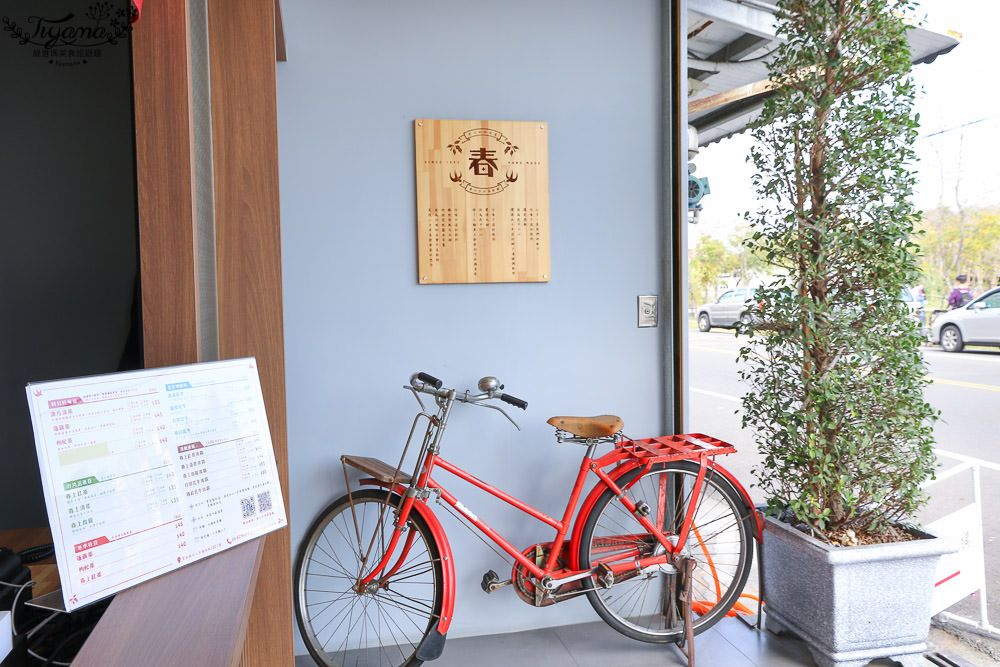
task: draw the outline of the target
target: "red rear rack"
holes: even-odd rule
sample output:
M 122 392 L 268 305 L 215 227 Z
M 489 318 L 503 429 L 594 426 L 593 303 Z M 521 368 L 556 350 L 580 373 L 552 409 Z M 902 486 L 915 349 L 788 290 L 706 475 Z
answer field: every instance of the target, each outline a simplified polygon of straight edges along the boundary
M 630 458 L 642 463 L 657 463 L 681 460 L 699 460 L 703 458 L 733 453 L 737 450 L 734 446 L 719 439 L 699 433 L 688 433 L 638 440 L 623 440 L 616 444 L 614 450 L 594 461 L 600 468 Z

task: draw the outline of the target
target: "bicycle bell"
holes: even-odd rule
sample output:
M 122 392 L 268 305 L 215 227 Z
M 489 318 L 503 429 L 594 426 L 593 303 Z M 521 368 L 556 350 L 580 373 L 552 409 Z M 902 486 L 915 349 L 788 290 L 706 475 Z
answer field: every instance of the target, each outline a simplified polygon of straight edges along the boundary
M 502 390 L 503 386 L 495 376 L 487 376 L 479 379 L 478 386 L 479 390 L 483 392 L 491 392 L 499 389 Z

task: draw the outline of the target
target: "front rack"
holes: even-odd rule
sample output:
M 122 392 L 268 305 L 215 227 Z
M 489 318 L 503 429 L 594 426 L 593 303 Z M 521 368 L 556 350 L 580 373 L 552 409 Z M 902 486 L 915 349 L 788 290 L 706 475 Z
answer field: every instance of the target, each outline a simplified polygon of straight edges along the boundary
M 353 455 L 341 455 L 343 465 L 348 465 L 370 475 L 378 481 L 389 484 L 400 484 L 409 485 L 412 476 L 376 458 Z

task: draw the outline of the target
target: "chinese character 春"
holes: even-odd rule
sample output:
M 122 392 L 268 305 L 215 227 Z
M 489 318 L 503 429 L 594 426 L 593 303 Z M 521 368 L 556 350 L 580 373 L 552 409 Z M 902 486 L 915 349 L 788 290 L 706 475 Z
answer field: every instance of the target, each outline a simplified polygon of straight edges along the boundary
M 494 158 L 495 151 L 484 148 L 479 148 L 472 151 L 470 158 L 470 167 L 475 175 L 493 177 L 495 169 L 499 169 Z

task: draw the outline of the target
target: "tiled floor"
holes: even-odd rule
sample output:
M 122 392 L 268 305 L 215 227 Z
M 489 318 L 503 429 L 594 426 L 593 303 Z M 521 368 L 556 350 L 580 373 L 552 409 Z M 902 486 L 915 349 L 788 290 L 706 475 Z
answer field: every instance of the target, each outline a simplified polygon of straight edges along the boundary
M 545 665 L 549 667 L 609 667 L 683 666 L 687 664 L 686 657 L 673 645 L 655 645 L 634 641 L 616 632 L 602 622 L 592 623 L 485 637 L 459 639 L 449 642 L 442 657 L 434 663 L 434 667 L 484 667 Z M 695 665 L 727 667 L 798 667 L 812 664 L 808 651 L 801 642 L 782 640 L 746 627 L 738 619 L 727 619 L 695 639 Z
M 442 656 L 436 661 L 425 663 L 426 667 L 660 667 L 687 666 L 687 660 L 674 645 L 655 645 L 634 641 L 619 634 L 603 623 L 592 623 L 489 636 L 449 639 Z M 814 663 L 805 645 L 797 639 L 777 636 L 748 627 L 739 620 L 727 618 L 695 639 L 695 660 L 697 667 L 810 667 Z M 313 667 L 308 655 L 296 658 L 296 667 Z M 963 667 L 972 664 L 949 654 L 953 664 Z M 894 665 L 892 661 L 880 660 L 871 663 L 871 667 Z M 934 663 L 926 661 L 927 667 L 933 667 Z

